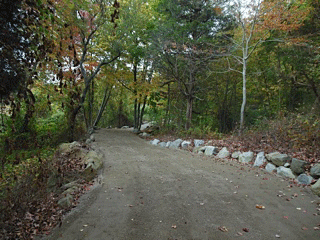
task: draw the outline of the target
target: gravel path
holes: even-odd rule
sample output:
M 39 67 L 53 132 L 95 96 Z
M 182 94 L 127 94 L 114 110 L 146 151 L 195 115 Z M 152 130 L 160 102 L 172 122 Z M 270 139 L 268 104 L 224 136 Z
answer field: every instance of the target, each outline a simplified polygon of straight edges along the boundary
M 288 187 L 289 182 L 274 175 L 230 161 L 219 161 L 209 157 L 194 155 L 185 151 L 159 148 L 150 144 L 127 130 L 111 130 L 101 129 L 95 135 L 96 141 L 95 146 L 100 148 L 105 154 L 104 167 L 95 188 L 83 197 L 78 207 L 69 216 L 65 218 L 61 227 L 55 230 L 49 239 L 64 239 L 77 240 L 84 239 L 97 240 L 120 239 L 155 240 L 180 239 L 184 240 L 207 239 L 253 239 L 258 240 L 279 238 L 294 240 L 311 239 L 320 239 L 320 230 L 314 230 L 320 223 L 320 213 L 319 209 L 320 198 L 314 195 L 307 189 L 299 188 L 295 186 Z M 265 209 L 256 209 L 256 204 L 263 205 Z

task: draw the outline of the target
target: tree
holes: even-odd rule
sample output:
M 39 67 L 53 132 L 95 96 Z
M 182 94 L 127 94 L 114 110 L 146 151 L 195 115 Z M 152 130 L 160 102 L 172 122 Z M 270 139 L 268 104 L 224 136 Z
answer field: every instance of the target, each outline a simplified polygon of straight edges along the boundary
M 79 112 L 83 107 L 88 93 L 94 79 L 99 73 L 102 67 L 108 65 L 118 59 L 120 55 L 120 50 L 117 46 L 115 37 L 116 19 L 118 18 L 120 5 L 116 0 L 111 2 L 106 0 L 96 1 L 56 1 L 56 21 L 53 27 L 55 31 L 55 36 L 59 41 L 54 54 L 57 59 L 56 64 L 57 78 L 60 82 L 60 90 L 69 83 L 70 87 L 69 121 L 70 133 L 70 140 L 73 140 L 74 131 L 76 123 L 76 118 Z M 86 128 L 89 133 L 92 129 L 92 120 Z M 110 11 L 113 14 L 109 15 Z
M 34 113 L 35 98 L 32 92 L 31 87 L 36 79 L 38 74 L 37 70 L 38 66 L 43 60 L 51 49 L 52 41 L 44 36 L 44 30 L 40 27 L 44 22 L 44 18 L 52 16 L 52 5 L 44 1 L 24 1 L 26 0 L 12 1 L 5 0 L 0 2 L 0 44 L 1 42 L 0 52 L 1 56 L 0 61 L 0 72 L 2 79 L 0 85 L 0 91 L 1 101 L 5 100 L 6 103 L 11 102 L 12 114 L 13 121 L 15 121 L 16 117 L 21 108 L 21 102 L 24 102 L 26 107 L 23 123 L 17 131 L 22 132 L 29 131 L 29 123 Z M 16 129 L 13 125 L 12 129 L 15 133 Z M 13 93 L 17 93 L 15 96 Z
M 245 118 L 245 111 L 247 99 L 247 67 L 249 59 L 261 43 L 268 41 L 287 42 L 292 40 L 288 34 L 289 33 L 299 28 L 303 23 L 303 21 L 307 15 L 308 11 L 304 7 L 304 3 L 307 1 L 299 1 L 292 3 L 273 1 L 252 0 L 248 1 L 236 0 L 232 6 L 231 11 L 236 18 L 239 28 L 238 39 L 233 37 L 232 56 L 235 61 L 242 66 L 242 70 L 237 72 L 242 73 L 242 90 L 243 96 L 240 114 L 240 135 L 244 128 Z M 280 35 L 273 32 L 279 32 L 279 31 L 288 33 L 285 35 Z
M 178 85 L 180 91 L 186 101 L 186 114 L 185 129 L 189 129 L 192 121 L 193 104 L 198 94 L 202 91 L 201 86 L 201 81 L 203 73 L 206 69 L 208 63 L 216 59 L 220 56 L 225 43 L 218 33 L 229 28 L 232 23 L 230 16 L 225 15 L 222 11 L 222 4 L 225 1 L 218 1 L 214 2 L 202 0 L 190 0 L 186 1 L 174 0 L 164 0 L 160 2 L 158 9 L 162 17 L 162 21 L 159 25 L 154 39 L 157 50 L 160 54 L 158 62 L 158 68 L 163 75 L 167 76 L 168 80 L 167 83 L 174 82 Z
M 155 26 L 155 13 L 152 7 L 155 1 L 130 0 L 123 4 L 123 13 L 120 17 L 118 27 L 119 25 L 118 33 L 121 37 L 124 51 L 123 58 L 123 68 L 131 69 L 132 77 L 130 80 L 119 79 L 125 88 L 129 90 L 133 94 L 134 108 L 134 129 L 140 130 L 148 98 L 154 86 L 153 81 L 154 66 L 153 65 L 153 57 L 150 50 L 151 50 L 152 37 L 151 33 Z

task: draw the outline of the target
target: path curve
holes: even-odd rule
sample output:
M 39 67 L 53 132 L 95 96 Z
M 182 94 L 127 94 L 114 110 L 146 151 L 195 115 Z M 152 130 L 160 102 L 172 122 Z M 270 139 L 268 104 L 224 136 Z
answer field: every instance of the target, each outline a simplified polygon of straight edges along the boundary
M 61 227 L 55 230 L 49 239 L 80 240 L 84 239 L 93 240 L 126 239 L 131 240 L 181 239 L 185 240 L 222 239 L 251 239 L 260 240 L 275 239 L 277 234 L 282 239 L 298 240 L 305 239 L 320 239 L 320 231 L 313 230 L 320 222 L 320 212 L 315 216 L 320 199 L 308 190 L 296 187 L 288 188 L 289 183 L 274 175 L 229 161 L 218 161 L 210 157 L 194 155 L 182 150 L 165 149 L 151 145 L 127 130 L 112 130 L 102 129 L 95 133 L 95 147 L 99 148 L 105 153 L 104 168 L 100 176 L 96 188 L 82 198 L 81 203 L 74 212 L 64 219 Z M 264 210 L 256 209 L 256 203 L 265 206 Z M 225 227 L 229 230 L 225 233 L 219 229 L 220 225 Z M 283 193 L 287 195 L 280 197 L 276 196 Z M 297 192 L 297 197 L 290 198 Z M 249 232 L 242 231 L 245 227 Z

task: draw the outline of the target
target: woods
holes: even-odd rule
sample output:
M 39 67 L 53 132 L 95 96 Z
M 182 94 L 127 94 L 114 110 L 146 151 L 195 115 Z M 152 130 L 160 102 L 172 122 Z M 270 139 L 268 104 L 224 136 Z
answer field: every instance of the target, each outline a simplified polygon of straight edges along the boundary
M 318 147 L 320 128 L 319 116 L 320 106 L 320 71 L 319 66 L 320 0 L 294 0 L 290 1 L 268 0 L 233 1 L 223 0 L 50 0 L 23 0 L 15 1 L 3 0 L 0 4 L 0 92 L 1 120 L 0 133 L 1 189 L 8 189 L 0 195 L 3 199 L 13 188 L 23 174 L 22 167 L 27 161 L 37 165 L 51 154 L 58 144 L 66 141 L 71 142 L 91 133 L 97 128 L 131 126 L 138 134 L 144 121 L 148 121 L 159 127 L 161 133 L 202 137 L 211 136 L 239 136 L 270 137 L 271 141 L 288 140 L 288 148 L 313 154 L 316 159 L 320 157 Z

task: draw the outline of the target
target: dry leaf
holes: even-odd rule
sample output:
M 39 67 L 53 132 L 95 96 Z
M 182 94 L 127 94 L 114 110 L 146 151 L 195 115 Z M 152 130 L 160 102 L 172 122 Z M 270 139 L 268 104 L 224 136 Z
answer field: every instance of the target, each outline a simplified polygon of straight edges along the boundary
M 256 208 L 259 209 L 264 210 L 265 208 L 266 207 L 262 205 L 258 205 L 257 203 Z
M 246 228 L 241 229 L 245 232 L 249 232 L 249 230 L 250 229 Z
M 228 232 L 228 229 L 224 226 L 219 226 L 218 229 L 223 232 Z
M 242 236 L 244 235 L 240 232 L 237 232 L 237 235 Z
M 312 229 L 316 230 L 320 230 L 320 228 L 319 227 L 315 227 Z
M 304 227 L 302 227 L 302 230 L 308 230 L 308 228 Z
M 175 229 L 178 227 L 176 225 L 172 225 L 172 228 Z

